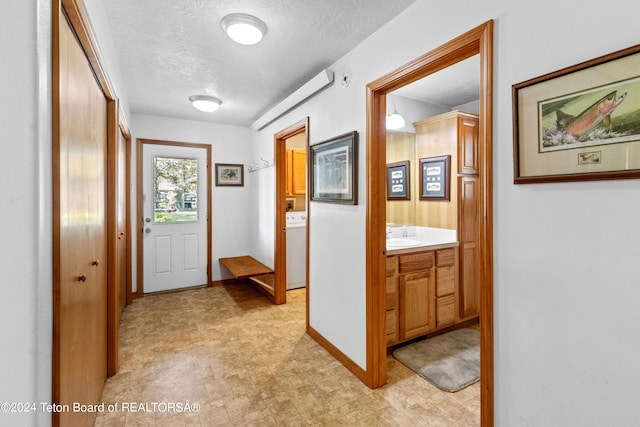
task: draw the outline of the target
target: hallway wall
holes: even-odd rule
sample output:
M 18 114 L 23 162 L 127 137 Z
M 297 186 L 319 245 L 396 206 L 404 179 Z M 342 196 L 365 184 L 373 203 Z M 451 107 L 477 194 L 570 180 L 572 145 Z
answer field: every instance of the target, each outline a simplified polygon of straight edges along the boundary
M 52 280 L 51 130 L 51 9 L 50 2 L 6 2 L 0 15 L 0 78 L 3 86 L 3 96 L 0 102 L 0 186 L 1 190 L 0 217 L 4 222 L 0 250 L 0 282 L 3 286 L 0 301 L 0 336 L 0 402 L 51 402 Z M 46 425 L 50 422 L 50 414 L 39 412 L 8 414 L 0 413 L 0 424 L 13 426 Z
M 494 231 L 495 412 L 497 426 L 640 425 L 640 414 L 634 407 L 640 396 L 632 358 L 640 352 L 640 342 L 634 338 L 640 322 L 638 276 L 635 265 L 640 257 L 640 223 L 636 217 L 640 208 L 640 180 L 524 185 L 513 185 L 512 85 L 638 43 L 636 19 L 637 4 L 630 0 L 617 0 L 607 6 L 611 19 L 604 24 L 601 8 L 594 1 L 568 0 L 564 2 L 511 0 L 461 1 L 452 9 L 448 3 L 420 0 L 330 67 L 338 79 L 348 69 L 353 80 L 347 89 L 335 83 L 254 135 L 252 151 L 272 157 L 272 134 L 309 115 L 311 145 L 351 130 L 360 131 L 359 205 L 351 206 L 310 203 L 310 324 L 358 365 L 365 366 L 365 168 L 366 84 L 491 18 L 495 21 L 494 102 Z M 254 224 L 268 224 L 262 211 L 255 212 Z M 267 176 L 255 186 L 269 188 L 273 177 Z M 261 248 L 266 254 L 274 250 L 266 244 Z

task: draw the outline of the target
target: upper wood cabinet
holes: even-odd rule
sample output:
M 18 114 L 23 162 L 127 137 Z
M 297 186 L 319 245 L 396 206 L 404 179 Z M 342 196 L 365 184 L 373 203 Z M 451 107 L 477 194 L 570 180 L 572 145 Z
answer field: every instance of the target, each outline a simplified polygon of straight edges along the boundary
M 287 195 L 306 195 L 306 154 L 305 150 L 297 149 L 291 149 L 287 148 L 287 168 Z
M 479 124 L 477 116 L 472 116 L 461 113 L 457 119 L 458 124 L 457 128 L 458 140 L 458 173 L 463 174 L 479 174 L 479 169 L 478 149 L 479 135 L 478 128 Z

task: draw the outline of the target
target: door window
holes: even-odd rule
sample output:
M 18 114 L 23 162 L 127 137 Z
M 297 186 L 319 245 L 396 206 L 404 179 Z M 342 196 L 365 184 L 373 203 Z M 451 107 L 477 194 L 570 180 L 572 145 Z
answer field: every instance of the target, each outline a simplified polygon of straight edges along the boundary
M 158 223 L 175 222 L 193 222 L 198 220 L 198 161 L 194 158 L 187 158 L 165 157 L 155 156 L 154 161 L 154 222 Z

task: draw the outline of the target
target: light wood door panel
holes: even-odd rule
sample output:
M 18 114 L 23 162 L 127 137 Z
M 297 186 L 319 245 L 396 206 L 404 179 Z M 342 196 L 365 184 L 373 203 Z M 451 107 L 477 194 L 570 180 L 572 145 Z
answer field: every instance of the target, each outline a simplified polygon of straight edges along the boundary
M 119 131 L 117 140 L 116 193 L 116 217 L 117 239 L 117 282 L 116 286 L 117 292 L 118 312 L 121 314 L 126 304 L 127 286 L 127 262 L 128 258 L 127 235 L 127 206 L 128 202 L 127 197 L 127 182 L 126 178 L 127 160 L 126 156 L 127 148 L 126 146 L 127 142 L 121 131 Z
M 461 197 L 460 204 L 460 261 L 461 265 L 460 274 L 460 319 L 479 314 L 480 290 L 480 255 L 479 251 L 480 235 L 480 222 L 479 189 L 480 181 L 478 176 L 459 176 L 459 184 Z
M 54 274 L 54 286 L 58 303 L 54 308 L 54 403 L 71 406 L 75 402 L 94 405 L 99 402 L 106 376 L 107 348 L 107 249 L 105 208 L 107 125 L 107 102 L 101 89 L 82 50 L 66 20 L 62 18 L 60 24 L 59 142 L 54 152 L 60 184 L 54 193 L 58 231 L 57 245 L 54 249 L 54 265 L 59 266 L 58 274 Z M 92 425 L 95 413 L 70 411 L 60 413 L 54 423 L 77 426 Z
M 426 270 L 416 273 L 410 273 L 400 276 L 400 324 L 401 334 L 400 339 L 405 340 L 425 334 L 435 328 L 435 301 L 433 276 L 431 270 Z

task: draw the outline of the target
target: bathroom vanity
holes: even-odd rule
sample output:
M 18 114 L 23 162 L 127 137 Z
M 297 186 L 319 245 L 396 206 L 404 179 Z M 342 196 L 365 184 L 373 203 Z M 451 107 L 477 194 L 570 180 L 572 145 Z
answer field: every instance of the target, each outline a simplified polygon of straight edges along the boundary
M 410 247 L 388 247 L 386 262 L 386 334 L 388 346 L 412 339 L 478 317 L 478 306 L 474 304 L 476 310 L 470 310 L 471 303 L 467 299 L 476 297 L 468 294 L 459 284 L 459 245 L 457 241 L 428 241 L 419 237 L 410 236 L 406 240 L 415 241 L 423 241 Z

